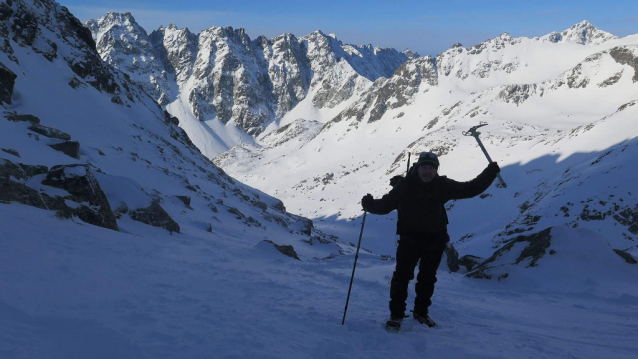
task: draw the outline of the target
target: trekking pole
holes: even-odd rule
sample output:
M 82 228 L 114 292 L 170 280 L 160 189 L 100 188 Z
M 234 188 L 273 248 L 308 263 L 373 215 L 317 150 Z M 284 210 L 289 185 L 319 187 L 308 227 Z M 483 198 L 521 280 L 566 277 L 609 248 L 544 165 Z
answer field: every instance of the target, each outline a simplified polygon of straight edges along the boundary
M 367 211 L 364 211 L 363 221 L 362 223 L 360 235 L 359 240 L 357 247 L 354 264 L 348 294 L 343 316 L 342 325 L 344 325 L 347 310 L 351 291 L 354 277 L 355 270 L 359 252 L 360 245 L 361 243 L 363 230 L 365 222 Z
M 407 167 L 406 174 L 406 178 L 408 174 L 409 173 L 410 163 L 410 157 L 411 153 L 409 151 L 408 154 Z
M 469 130 L 466 132 L 462 132 L 463 135 L 467 136 L 471 136 L 475 138 L 478 143 L 479 147 L 481 148 L 489 163 L 493 162 L 479 138 L 480 132 L 477 131 L 478 128 L 488 125 L 487 124 L 486 122 L 482 122 L 478 125 L 474 126 Z M 501 184 L 505 189 L 507 186 L 505 182 L 501 176 L 499 172 L 497 176 Z

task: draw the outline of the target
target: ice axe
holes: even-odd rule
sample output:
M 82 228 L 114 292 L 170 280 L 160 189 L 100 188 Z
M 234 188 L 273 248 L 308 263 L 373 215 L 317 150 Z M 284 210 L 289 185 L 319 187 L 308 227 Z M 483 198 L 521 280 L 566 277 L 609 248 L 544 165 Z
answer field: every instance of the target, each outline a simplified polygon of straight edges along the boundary
M 479 137 L 480 133 L 481 132 L 477 131 L 480 127 L 486 126 L 487 124 L 486 122 L 482 122 L 478 125 L 474 126 L 467 131 L 461 133 L 466 136 L 471 136 L 475 138 L 486 157 L 489 163 L 493 162 L 486 150 Z M 497 176 L 499 180 L 502 187 L 506 188 L 507 186 L 505 182 L 499 173 Z

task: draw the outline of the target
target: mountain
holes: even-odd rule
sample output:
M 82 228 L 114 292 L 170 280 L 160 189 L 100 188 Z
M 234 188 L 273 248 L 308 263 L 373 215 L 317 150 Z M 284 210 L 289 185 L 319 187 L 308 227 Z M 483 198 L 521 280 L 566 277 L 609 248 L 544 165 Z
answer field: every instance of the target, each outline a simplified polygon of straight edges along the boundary
M 584 23 L 567 30 L 565 41 L 552 42 L 537 38 L 514 38 L 506 34 L 466 48 L 458 44 L 435 57 L 424 57 L 407 60 L 390 78 L 378 80 L 340 113 L 329 119 L 319 120 L 299 114 L 293 124 L 261 136 L 255 144 L 236 147 L 215 158 L 214 162 L 237 177 L 283 199 L 296 212 L 311 218 L 326 230 L 346 231 L 360 214 L 359 199 L 368 192 L 378 197 L 387 192 L 389 177 L 405 174 L 408 155 L 431 150 L 441 157 L 441 173 L 458 180 L 470 180 L 488 164 L 474 140 L 461 134 L 482 121 L 489 122 L 481 137 L 491 157 L 501 165 L 504 179 L 511 178 L 507 189 L 492 187 L 483 197 L 448 204 L 452 239 L 461 254 L 489 256 L 491 246 L 499 247 L 521 233 L 533 233 L 550 227 L 564 225 L 604 233 L 614 249 L 636 252 L 638 201 L 633 186 L 636 137 L 638 129 L 632 120 L 638 95 L 636 64 L 638 45 L 636 35 L 619 39 L 596 30 L 588 22 L 583 28 L 588 42 L 567 41 Z M 376 224 L 366 247 L 378 253 L 392 254 L 394 247 L 387 238 L 393 236 L 394 216 L 389 215 L 368 220 Z M 273 178 L 271 173 L 287 173 Z
M 553 32 L 540 38 L 540 39 L 556 43 L 561 41 L 572 42 L 578 44 L 587 45 L 591 44 L 598 45 L 610 40 L 617 39 L 618 37 L 607 32 L 598 29 L 586 20 L 574 25 L 568 29 L 562 32 Z
M 104 61 L 123 71 L 142 84 L 154 98 L 170 112 L 184 121 L 183 127 L 205 155 L 211 158 L 237 144 L 251 142 L 271 124 L 280 125 L 280 120 L 306 98 L 310 98 L 314 107 L 328 111 L 337 108 L 364 90 L 380 77 L 390 77 L 403 62 L 419 55 L 411 52 L 400 53 L 393 49 L 374 48 L 370 45 L 364 46 L 345 45 L 333 36 L 317 31 L 300 39 L 291 34 L 283 34 L 272 39 L 261 36 L 252 41 L 243 29 L 211 27 L 195 35 L 187 29 L 179 29 L 173 25 L 162 27 L 148 35 L 135 21 L 131 14 L 109 13 L 99 19 L 86 22 L 98 46 L 98 50 Z M 195 122 L 205 121 L 207 130 Z M 210 146 L 211 142 L 218 143 L 220 147 Z

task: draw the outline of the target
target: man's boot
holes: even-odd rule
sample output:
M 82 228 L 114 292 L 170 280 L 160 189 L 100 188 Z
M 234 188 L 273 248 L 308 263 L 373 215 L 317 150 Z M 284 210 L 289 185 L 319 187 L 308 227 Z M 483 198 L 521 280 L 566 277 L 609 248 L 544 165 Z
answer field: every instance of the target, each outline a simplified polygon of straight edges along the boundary
M 427 311 L 423 313 L 419 313 L 415 312 L 413 312 L 413 318 L 422 324 L 428 325 L 428 327 L 435 327 L 436 323 L 430 318 Z
M 388 332 L 394 332 L 394 333 L 398 332 L 401 326 L 404 316 L 405 315 L 396 316 L 398 315 L 391 315 L 390 319 L 386 322 L 386 327 L 385 327 Z

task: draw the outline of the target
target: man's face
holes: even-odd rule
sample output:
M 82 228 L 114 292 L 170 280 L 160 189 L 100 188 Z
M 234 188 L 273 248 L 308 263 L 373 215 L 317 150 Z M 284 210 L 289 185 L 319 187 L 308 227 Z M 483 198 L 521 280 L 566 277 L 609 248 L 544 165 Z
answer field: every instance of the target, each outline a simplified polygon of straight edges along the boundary
M 424 165 L 420 165 L 418 168 L 418 174 L 420 179 L 424 182 L 430 182 L 437 174 L 437 169 L 433 166 L 425 164 Z

